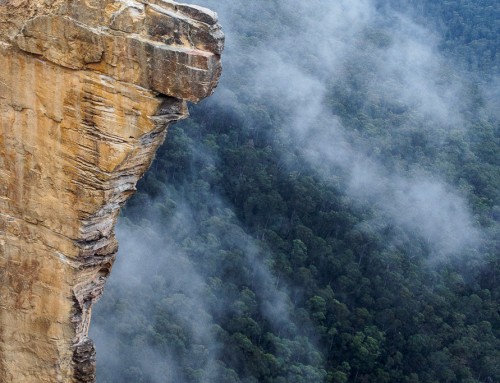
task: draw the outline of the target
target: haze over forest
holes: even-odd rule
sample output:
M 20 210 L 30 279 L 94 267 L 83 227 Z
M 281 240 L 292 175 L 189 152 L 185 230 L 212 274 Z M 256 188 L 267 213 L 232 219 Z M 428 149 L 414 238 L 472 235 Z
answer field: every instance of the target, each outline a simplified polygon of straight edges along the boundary
M 95 308 L 91 334 L 97 345 L 98 383 L 127 382 L 301 383 L 306 382 L 500 382 L 499 246 L 500 220 L 500 94 L 499 67 L 500 4 L 494 0 L 410 1 L 407 5 L 391 0 L 253 0 L 190 0 L 218 12 L 226 37 L 221 83 L 212 97 L 191 108 L 191 118 L 173 126 L 151 169 L 138 186 L 138 191 L 123 210 L 117 230 L 121 249 L 102 300 Z

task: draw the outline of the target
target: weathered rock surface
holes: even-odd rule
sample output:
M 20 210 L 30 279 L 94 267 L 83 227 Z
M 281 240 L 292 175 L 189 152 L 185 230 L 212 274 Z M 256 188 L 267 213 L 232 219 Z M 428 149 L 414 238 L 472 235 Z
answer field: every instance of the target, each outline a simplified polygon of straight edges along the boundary
M 218 81 L 223 38 L 215 13 L 200 7 L 178 4 L 169 0 L 37 0 L 0 0 L 0 382 L 93 382 L 95 378 L 95 350 L 87 336 L 93 304 L 101 294 L 117 250 L 114 228 L 119 208 L 133 192 L 137 181 L 150 165 L 156 149 L 162 143 L 169 123 L 187 116 L 186 101 L 197 101 L 211 94 Z

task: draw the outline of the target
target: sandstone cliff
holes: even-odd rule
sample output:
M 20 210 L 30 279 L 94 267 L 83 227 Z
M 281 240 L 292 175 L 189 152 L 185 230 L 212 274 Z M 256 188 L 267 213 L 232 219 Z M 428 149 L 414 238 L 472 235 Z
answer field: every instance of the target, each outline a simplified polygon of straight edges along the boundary
M 87 335 L 93 303 L 99 298 L 117 251 L 114 228 L 119 208 L 133 192 L 136 183 L 151 163 L 155 151 L 164 139 L 168 123 L 187 116 L 186 101 L 197 101 L 211 94 L 220 76 L 220 56 L 223 46 L 223 36 L 214 13 L 201 7 L 179 4 L 169 0 L 0 0 L 0 381 L 4 383 L 17 382 L 92 382 L 95 378 L 95 350 Z

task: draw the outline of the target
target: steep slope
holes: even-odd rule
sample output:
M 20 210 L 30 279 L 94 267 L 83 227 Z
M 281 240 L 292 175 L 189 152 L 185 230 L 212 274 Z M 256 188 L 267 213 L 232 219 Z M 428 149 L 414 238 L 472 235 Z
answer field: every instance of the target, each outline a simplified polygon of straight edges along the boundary
M 93 304 L 100 296 L 117 250 L 114 228 L 119 208 L 133 192 L 137 181 L 149 166 L 157 148 L 164 140 L 168 123 L 187 117 L 186 101 L 197 101 L 211 94 L 219 78 L 223 36 L 214 13 L 201 7 L 177 4 L 168 0 L 141 0 L 103 1 L 91 0 L 45 1 L 7 0 L 0 3 L 0 382 L 91 382 L 95 380 L 95 350 L 87 335 Z

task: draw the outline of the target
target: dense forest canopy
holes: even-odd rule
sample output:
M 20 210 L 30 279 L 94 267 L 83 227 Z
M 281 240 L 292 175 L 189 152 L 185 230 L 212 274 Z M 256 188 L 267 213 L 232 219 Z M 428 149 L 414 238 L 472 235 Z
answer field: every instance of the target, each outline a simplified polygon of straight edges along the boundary
M 220 88 L 211 98 L 191 108 L 191 118 L 170 128 L 168 138 L 135 195 L 123 211 L 118 230 L 121 250 L 104 297 L 95 310 L 92 333 L 98 348 L 98 382 L 175 382 L 268 383 L 301 382 L 500 382 L 499 246 L 500 220 L 499 32 L 500 4 L 493 0 L 416 0 L 404 3 L 390 0 L 286 1 L 201 0 L 195 2 L 218 11 L 228 39 Z

